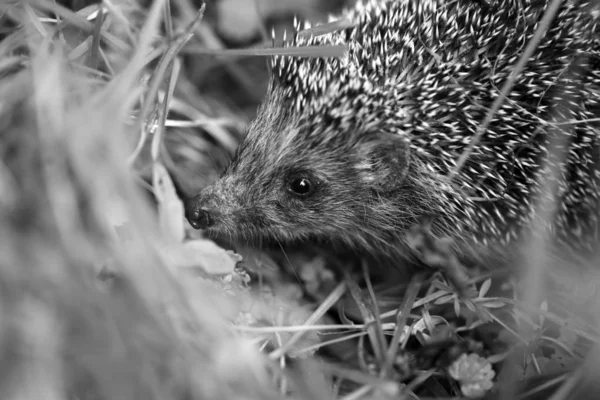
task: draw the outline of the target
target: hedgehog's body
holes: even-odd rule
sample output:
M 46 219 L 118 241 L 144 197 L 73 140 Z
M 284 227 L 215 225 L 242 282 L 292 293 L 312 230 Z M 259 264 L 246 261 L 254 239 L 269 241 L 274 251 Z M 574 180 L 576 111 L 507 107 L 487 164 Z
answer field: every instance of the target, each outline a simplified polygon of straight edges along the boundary
M 188 218 L 193 225 L 236 238 L 278 240 L 325 239 L 370 253 L 394 255 L 407 230 L 425 216 L 435 216 L 435 233 L 452 237 L 465 248 L 494 247 L 514 242 L 533 221 L 536 208 L 548 187 L 540 172 L 559 164 L 557 212 L 545 228 L 560 243 L 589 248 L 599 241 L 600 140 L 600 45 L 599 10 L 587 1 L 565 1 L 503 105 L 451 184 L 447 178 L 484 118 L 534 33 L 550 1 L 536 0 L 479 2 L 466 0 L 384 1 L 363 1 L 346 15 L 355 27 L 313 38 L 295 37 L 291 45 L 342 44 L 349 47 L 343 59 L 306 59 L 279 57 L 273 62 L 273 80 L 266 100 L 223 178 L 188 204 Z M 549 151 L 551 142 L 558 151 Z

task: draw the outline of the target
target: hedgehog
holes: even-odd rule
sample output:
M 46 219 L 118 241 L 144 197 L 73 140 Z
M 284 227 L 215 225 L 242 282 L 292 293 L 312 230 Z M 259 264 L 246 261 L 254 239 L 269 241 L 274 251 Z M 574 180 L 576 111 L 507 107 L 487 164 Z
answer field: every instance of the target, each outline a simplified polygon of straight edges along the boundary
M 394 260 L 407 252 L 407 232 L 427 219 L 431 221 L 431 231 L 435 238 L 450 238 L 459 257 L 479 260 L 491 255 L 512 253 L 508 249 L 529 235 L 546 235 L 557 249 L 592 251 L 598 243 L 600 200 L 600 9 L 591 1 L 565 0 L 482 136 L 473 145 L 462 168 L 457 168 L 458 160 L 472 140 L 537 29 L 551 1 L 542 0 L 501 0 L 489 2 L 466 0 L 402 0 L 392 1 L 362 0 L 340 16 L 351 22 L 344 29 L 319 35 L 305 35 L 310 24 L 295 24 L 295 32 L 285 46 L 342 45 L 347 49 L 341 58 L 308 58 L 278 55 L 271 60 L 272 75 L 265 99 L 221 179 L 186 201 L 186 216 L 191 225 L 212 237 L 224 237 L 236 243 L 326 243 L 334 248 Z M 553 205 L 547 213 L 540 204 Z M 540 215 L 552 216 L 539 223 Z

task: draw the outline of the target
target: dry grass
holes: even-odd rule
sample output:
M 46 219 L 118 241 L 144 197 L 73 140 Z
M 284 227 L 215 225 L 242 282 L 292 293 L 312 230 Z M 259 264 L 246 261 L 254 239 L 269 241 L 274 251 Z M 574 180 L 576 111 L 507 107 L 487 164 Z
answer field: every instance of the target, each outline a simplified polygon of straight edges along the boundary
M 574 398 L 573 387 L 592 393 L 599 338 L 596 272 L 580 271 L 561 264 L 555 286 L 542 284 L 546 272 L 524 267 L 528 281 L 500 273 L 481 273 L 470 280 L 478 293 L 472 298 L 460 297 L 441 274 L 373 285 L 366 271 L 337 282 L 319 255 L 297 250 L 285 258 L 284 267 L 293 265 L 293 275 L 278 266 L 268 253 L 246 250 L 242 269 L 232 270 L 237 258 L 188 233 L 171 177 L 182 195 L 190 195 L 214 179 L 226 164 L 265 89 L 264 59 L 246 54 L 266 55 L 276 50 L 250 50 L 226 54 L 209 18 L 187 1 L 154 1 L 149 9 L 127 1 L 111 1 L 77 10 L 50 0 L 7 2 L 0 6 L 0 255 L 0 347 L 3 377 L 0 383 L 1 399 L 141 399 L 398 398 L 451 398 L 493 383 L 489 398 L 548 398 L 547 388 L 557 390 L 554 399 Z M 494 368 L 497 377 L 478 376 L 478 368 Z M 321 55 L 332 55 L 340 49 L 321 49 Z M 538 258 L 531 265 L 549 264 Z

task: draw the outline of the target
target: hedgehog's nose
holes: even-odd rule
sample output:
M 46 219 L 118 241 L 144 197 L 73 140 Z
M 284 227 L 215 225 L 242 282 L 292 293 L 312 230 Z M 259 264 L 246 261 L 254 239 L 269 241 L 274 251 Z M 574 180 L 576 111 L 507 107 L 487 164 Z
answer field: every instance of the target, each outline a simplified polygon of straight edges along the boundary
M 192 227 L 196 229 L 205 229 L 213 225 L 214 220 L 210 214 L 207 210 L 197 208 L 192 212 L 186 215 L 187 218 Z
M 202 199 L 201 194 L 187 201 L 185 208 L 185 215 L 191 226 L 197 229 L 207 229 L 215 224 L 215 218 L 217 213 L 215 209 L 207 205 Z

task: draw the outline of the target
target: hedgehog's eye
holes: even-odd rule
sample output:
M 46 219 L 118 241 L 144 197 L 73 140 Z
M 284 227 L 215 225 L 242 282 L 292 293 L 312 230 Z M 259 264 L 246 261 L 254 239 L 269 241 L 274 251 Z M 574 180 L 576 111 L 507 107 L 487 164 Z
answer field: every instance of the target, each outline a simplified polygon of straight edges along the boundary
M 314 193 L 316 186 L 315 182 L 311 178 L 304 176 L 294 176 L 288 181 L 288 185 L 287 189 L 289 193 L 297 197 L 301 198 L 305 198 L 309 196 Z

